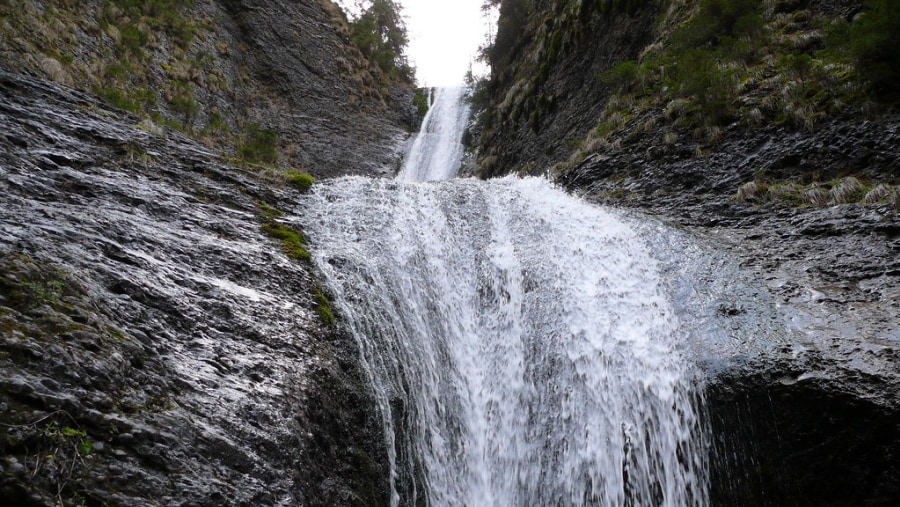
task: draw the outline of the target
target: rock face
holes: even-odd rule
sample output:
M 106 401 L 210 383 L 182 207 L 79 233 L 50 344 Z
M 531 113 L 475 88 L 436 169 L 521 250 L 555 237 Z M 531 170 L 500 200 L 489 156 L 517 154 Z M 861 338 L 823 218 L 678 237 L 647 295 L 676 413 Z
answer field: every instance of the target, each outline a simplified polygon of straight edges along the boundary
M 321 315 L 324 302 L 308 263 L 285 254 L 263 225 L 276 222 L 288 229 L 294 222 L 298 192 L 226 164 L 205 147 L 170 129 L 158 135 L 136 128 L 137 118 L 121 116 L 88 95 L 3 71 L 0 75 L 0 378 L 0 497 L 10 506 L 73 505 L 385 505 L 389 502 L 386 453 L 378 418 L 351 339 L 334 331 Z
M 880 105 L 876 115 L 851 106 L 819 122 L 812 129 L 771 122 L 753 125 L 738 121 L 714 131 L 714 142 L 692 141 L 691 133 L 674 135 L 662 110 L 644 110 L 618 119 L 620 128 L 595 146 L 580 145 L 598 125 L 598 112 L 614 94 L 596 77 L 615 62 L 670 43 L 667 30 L 652 21 L 653 1 L 629 13 L 583 10 L 590 2 L 537 2 L 509 65 L 496 70 L 491 108 L 483 114 L 476 172 L 484 177 L 509 173 L 550 174 L 573 192 L 600 203 L 639 209 L 715 242 L 768 288 L 778 309 L 784 345 L 765 357 L 748 357 L 730 371 L 713 373 L 707 399 L 716 452 L 712 475 L 714 505 L 896 505 L 900 500 L 897 435 L 900 431 L 900 200 L 888 198 L 874 204 L 842 204 L 833 194 L 847 176 L 896 189 L 900 181 L 900 116 L 892 106 Z M 862 7 L 858 1 L 764 2 L 774 17 L 831 16 L 848 19 Z M 829 181 L 817 206 L 804 199 L 734 198 L 745 182 L 770 183 L 773 195 L 787 187 L 809 193 L 813 182 Z M 697 2 L 672 2 L 667 14 L 683 21 Z
M 496 100 L 481 116 L 481 134 L 477 140 L 480 160 L 479 176 L 488 177 L 511 173 L 530 174 L 545 174 L 553 163 L 568 157 L 577 141 L 581 139 L 594 127 L 604 104 L 603 98 L 609 89 L 598 79 L 598 75 L 619 61 L 636 57 L 642 48 L 652 41 L 654 10 L 647 7 L 633 14 L 616 11 L 609 13 L 594 12 L 593 2 L 583 2 L 584 6 L 572 11 L 571 1 L 534 1 L 534 12 L 521 38 L 532 42 L 528 44 L 519 44 L 511 55 L 512 65 L 495 69 L 496 77 L 492 85 Z M 523 75 L 532 77 L 523 81 Z
M 45 3 L 32 0 L 12 0 L 0 6 L 0 61 L 9 69 L 61 82 L 101 96 L 120 108 L 152 118 L 156 124 L 172 125 L 226 154 L 247 158 L 240 148 L 252 144 L 254 131 L 270 129 L 277 135 L 278 165 L 304 170 L 319 178 L 343 174 L 392 174 L 399 166 L 403 141 L 419 124 L 409 84 L 397 83 L 368 62 L 350 41 L 350 30 L 343 12 L 331 0 L 198 0 L 191 2 L 158 1 L 140 8 L 139 3 L 114 0 Z

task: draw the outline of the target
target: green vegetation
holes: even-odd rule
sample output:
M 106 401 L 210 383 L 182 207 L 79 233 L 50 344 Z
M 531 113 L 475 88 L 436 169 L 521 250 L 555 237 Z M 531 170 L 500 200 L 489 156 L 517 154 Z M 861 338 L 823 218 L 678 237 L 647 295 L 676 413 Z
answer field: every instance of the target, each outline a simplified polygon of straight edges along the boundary
M 792 9 L 775 10 L 761 0 L 699 0 L 696 9 L 680 19 L 663 17 L 659 29 L 668 34 L 669 45 L 655 44 L 646 48 L 639 60 L 621 61 L 597 77 L 611 89 L 605 110 L 580 150 L 556 169 L 563 171 L 592 151 L 615 151 L 628 137 L 657 124 L 657 111 L 665 112 L 660 119 L 668 123 L 662 143 L 668 147 L 679 141 L 693 140 L 695 153 L 702 153 L 704 147 L 721 141 L 724 127 L 736 122 L 751 126 L 769 123 L 812 131 L 823 121 L 852 106 L 873 110 L 869 101 L 896 102 L 900 99 L 900 52 L 896 51 L 900 29 L 900 4 L 889 0 L 868 0 L 869 9 L 850 23 L 840 18 L 818 17 L 798 3 Z M 631 123 L 631 119 L 641 119 L 643 123 Z
M 194 99 L 193 92 L 189 86 L 183 86 L 178 89 L 177 93 L 169 102 L 169 106 L 172 111 L 181 115 L 183 120 L 184 124 L 189 125 L 193 122 L 193 119 L 199 108 Z
M 105 11 L 106 15 L 101 21 L 110 24 L 114 24 L 117 17 L 113 15 L 112 7 L 118 8 L 130 20 L 119 29 L 122 36 L 123 47 L 135 54 L 141 54 L 142 49 L 149 39 L 149 29 L 165 32 L 173 37 L 179 47 L 186 49 L 193 40 L 195 27 L 179 13 L 180 9 L 188 8 L 193 5 L 194 0 L 107 0 Z M 139 21 L 146 21 L 147 28 L 142 27 Z
M 44 425 L 42 433 L 44 438 L 51 444 L 57 448 L 64 447 L 69 447 L 82 456 L 90 455 L 93 450 L 93 444 L 84 430 L 67 426 L 59 426 L 57 422 L 51 422 Z
M 27 301 L 30 306 L 39 306 L 43 304 L 55 305 L 59 303 L 59 299 L 62 294 L 63 284 L 61 280 L 52 279 L 50 280 L 27 280 L 22 282 L 22 285 L 25 290 L 20 296 Z
M 286 182 L 300 191 L 305 193 L 311 188 L 315 181 L 313 177 L 307 173 L 295 170 L 288 170 L 283 172 Z
M 881 101 L 896 103 L 900 102 L 900 3 L 895 0 L 866 0 L 870 10 L 863 13 L 852 25 L 850 32 L 850 50 L 855 66 L 867 81 L 871 93 Z M 829 40 L 839 46 L 849 39 L 841 37 L 846 31 L 838 29 L 837 36 Z
M 413 104 L 416 106 L 419 117 L 422 118 L 427 114 L 429 108 L 428 99 L 428 94 L 427 89 L 423 88 L 416 88 L 413 99 Z
M 284 212 L 278 209 L 273 207 L 262 201 L 261 201 L 256 205 L 260 210 L 261 216 L 267 219 L 271 219 L 283 216 Z
M 699 155 L 723 139 L 731 125 L 781 125 L 793 129 L 811 131 L 850 108 L 868 115 L 878 110 L 877 103 L 900 103 L 900 2 L 889 0 L 865 0 L 866 9 L 851 20 L 823 13 L 804 2 L 757 0 L 684 0 L 667 2 L 599 0 L 537 2 L 526 0 L 485 0 L 485 8 L 498 8 L 501 15 L 495 39 L 480 51 L 482 59 L 491 65 L 491 78 L 483 82 L 474 79 L 473 109 L 482 112 L 482 143 L 490 143 L 499 126 L 527 122 L 535 132 L 542 128 L 544 115 L 554 111 L 556 88 L 545 85 L 568 53 L 585 42 L 589 28 L 602 16 L 621 16 L 623 11 L 649 18 L 649 9 L 656 9 L 655 40 L 633 59 L 617 62 L 596 77 L 608 88 L 608 99 L 595 127 L 573 152 L 571 158 L 554 169 L 563 173 L 591 153 L 616 151 L 633 136 L 646 132 L 660 132 L 661 146 L 684 146 Z M 490 176 L 492 156 L 487 154 L 479 161 L 480 173 Z
M 405 51 L 408 41 L 405 24 L 402 18 L 400 5 L 392 0 L 369 0 L 368 5 L 359 17 L 351 22 L 352 39 L 354 43 L 368 60 L 376 65 L 387 75 L 411 83 L 414 79 L 414 70 L 408 63 Z
M 314 297 L 316 304 L 316 311 L 319 316 L 322 323 L 328 327 L 335 327 L 335 320 L 333 312 L 331 308 L 331 303 L 328 297 L 323 293 L 321 289 L 317 287 L 314 290 Z
M 237 152 L 237 156 L 248 162 L 274 165 L 278 160 L 278 148 L 277 150 L 278 136 L 274 130 L 267 128 L 263 129 L 258 123 L 248 123 L 239 141 Z
M 306 241 L 302 233 L 285 224 L 274 221 L 265 222 L 261 227 L 262 231 L 269 236 L 280 241 L 284 252 L 289 258 L 297 260 L 310 261 L 311 257 L 309 253 L 305 248 Z
M 22 256 L 20 262 L 33 268 L 18 276 L 0 280 L 0 293 L 6 293 L 8 298 L 8 305 L 21 311 L 29 310 L 45 305 L 53 307 L 59 307 L 61 299 L 65 295 L 66 286 L 62 279 L 65 275 L 64 271 L 53 269 L 39 269 L 30 258 Z
M 900 209 L 900 187 L 886 184 L 871 185 L 853 176 L 847 176 L 842 178 L 825 182 L 812 182 L 806 185 L 794 182 L 770 182 L 760 179 L 743 184 L 732 197 L 736 201 L 747 203 L 760 204 L 769 202 L 798 207 L 805 206 L 822 207 L 841 204 L 890 204 Z

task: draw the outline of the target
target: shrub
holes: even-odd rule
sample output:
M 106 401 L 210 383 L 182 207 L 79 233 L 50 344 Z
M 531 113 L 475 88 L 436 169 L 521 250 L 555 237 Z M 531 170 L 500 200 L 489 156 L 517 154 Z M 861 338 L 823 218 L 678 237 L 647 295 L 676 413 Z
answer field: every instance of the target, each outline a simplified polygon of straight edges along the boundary
M 873 94 L 881 100 L 889 102 L 900 102 L 900 3 L 896 0 L 866 0 L 870 9 L 862 14 L 852 25 L 851 53 L 858 70 L 869 81 Z
M 139 28 L 135 24 L 130 24 L 120 29 L 121 39 L 121 43 L 124 48 L 131 53 L 140 57 L 145 53 L 143 49 L 149 41 L 149 34 Z
M 424 118 L 427 113 L 429 109 L 428 98 L 428 91 L 424 88 L 416 88 L 414 94 L 413 99 L 413 103 L 417 109 L 418 114 L 420 118 Z
M 721 36 L 739 37 L 755 35 L 761 31 L 764 23 L 760 14 L 761 8 L 761 0 L 701 0 L 698 12 L 694 19 L 675 34 L 673 38 L 676 45 L 684 48 L 688 48 L 711 44 L 717 45 Z
M 169 107 L 175 112 L 181 114 L 186 124 L 187 123 L 191 123 L 199 108 L 194 99 L 192 91 L 188 88 L 179 91 L 169 102 Z
M 710 126 L 725 125 L 734 114 L 731 103 L 734 97 L 734 85 L 732 77 L 725 71 L 719 68 L 713 55 L 698 49 L 690 49 L 680 52 L 670 85 L 682 96 L 691 97 L 699 107 L 700 118 L 695 120 L 695 124 L 705 124 Z
M 618 63 L 610 69 L 602 73 L 600 76 L 601 81 L 623 91 L 631 91 L 637 83 L 640 75 L 640 68 L 637 63 L 631 60 L 626 60 Z
M 95 88 L 95 93 L 102 99 L 109 104 L 119 109 L 130 112 L 135 113 L 140 110 L 139 104 L 127 96 L 127 94 L 116 88 L 99 88 Z
M 278 140 L 277 134 L 271 129 L 262 129 L 258 123 L 251 123 L 247 125 L 238 150 L 238 156 L 249 162 L 254 162 L 270 164 L 275 164 L 278 160 L 277 144 Z

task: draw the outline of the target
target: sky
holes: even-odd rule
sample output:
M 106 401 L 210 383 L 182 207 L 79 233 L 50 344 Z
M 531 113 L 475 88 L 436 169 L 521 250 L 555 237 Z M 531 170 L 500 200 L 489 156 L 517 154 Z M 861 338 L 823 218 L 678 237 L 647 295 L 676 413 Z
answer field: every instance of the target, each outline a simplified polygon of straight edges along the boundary
M 419 86 L 449 86 L 462 84 L 464 76 L 476 54 L 478 47 L 484 43 L 489 25 L 482 15 L 480 8 L 484 0 L 398 0 L 402 10 L 410 40 L 407 53 L 411 64 L 416 68 L 416 75 Z M 352 4 L 354 0 L 341 0 L 337 2 L 343 5 Z
M 417 70 L 417 78 L 419 86 L 448 86 L 461 83 L 471 60 L 475 57 L 478 47 L 484 43 L 488 27 L 480 9 L 483 0 L 400 0 L 406 18 L 408 35 L 410 39 L 408 57 Z

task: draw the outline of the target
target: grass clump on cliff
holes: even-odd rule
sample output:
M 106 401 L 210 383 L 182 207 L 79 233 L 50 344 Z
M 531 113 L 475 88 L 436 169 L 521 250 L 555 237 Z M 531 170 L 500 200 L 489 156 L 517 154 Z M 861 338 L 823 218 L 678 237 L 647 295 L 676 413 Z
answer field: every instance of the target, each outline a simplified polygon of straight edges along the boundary
M 429 109 L 428 97 L 429 95 L 427 89 L 423 88 L 416 88 L 414 93 L 413 100 L 413 104 L 415 105 L 418 114 L 420 118 L 424 118 L 427 113 Z
M 289 258 L 297 260 L 307 261 L 311 261 L 311 256 L 305 247 L 306 240 L 302 233 L 283 223 L 274 221 L 268 221 L 261 226 L 261 230 L 266 234 L 272 238 L 280 241 L 284 252 Z
M 320 288 L 316 287 L 314 290 L 314 297 L 316 305 L 316 311 L 319 316 L 322 323 L 326 326 L 332 328 L 335 326 L 335 318 L 331 306 L 331 302 L 327 296 L 323 292 Z
M 288 170 L 283 172 L 286 183 L 303 193 L 307 192 L 311 188 L 315 181 L 315 178 L 308 174 L 308 173 L 296 170 Z
M 263 128 L 257 123 L 248 123 L 240 138 L 237 153 L 238 157 L 248 162 L 274 165 L 278 160 L 278 138 L 277 134 L 274 130 L 267 128 Z
M 564 172 L 592 152 L 614 152 L 633 135 L 652 130 L 662 121 L 662 146 L 691 143 L 696 154 L 723 140 L 725 127 L 736 123 L 751 127 L 770 124 L 811 131 L 851 106 L 867 114 L 877 109 L 875 102 L 897 103 L 900 96 L 900 3 L 893 0 L 866 0 L 867 9 L 850 21 L 814 13 L 804 2 L 790 3 L 767 0 L 699 0 L 691 12 L 669 11 L 660 21 L 661 38 L 644 50 L 638 59 L 619 62 L 597 77 L 611 88 L 607 104 L 597 121 L 597 125 L 568 160 L 555 168 Z
M 752 204 L 775 203 L 796 207 L 822 207 L 846 204 L 888 204 L 900 209 L 900 187 L 884 184 L 871 185 L 854 176 L 846 176 L 841 178 L 825 182 L 814 181 L 807 184 L 792 182 L 768 182 L 762 179 L 744 183 L 732 197 L 735 201 Z

